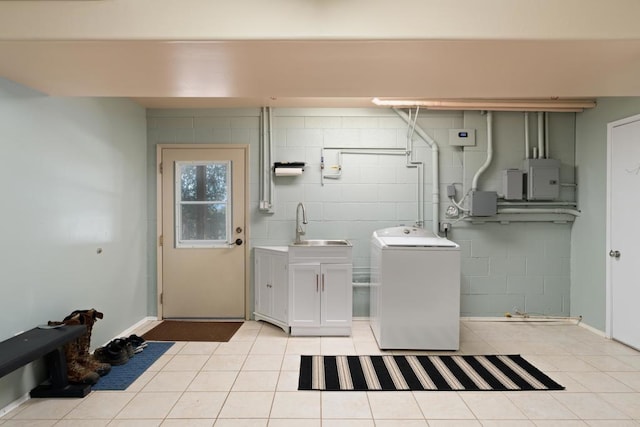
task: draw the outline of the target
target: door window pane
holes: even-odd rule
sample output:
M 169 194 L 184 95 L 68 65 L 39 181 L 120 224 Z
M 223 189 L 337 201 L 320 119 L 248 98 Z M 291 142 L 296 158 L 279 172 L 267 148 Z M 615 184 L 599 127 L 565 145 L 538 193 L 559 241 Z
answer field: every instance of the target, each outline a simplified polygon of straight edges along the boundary
M 205 165 L 182 165 L 181 170 L 181 197 L 182 201 L 226 201 L 228 192 L 227 183 L 227 164 L 214 163 Z
M 181 227 L 182 233 L 181 240 L 212 241 L 210 240 L 226 241 L 226 206 L 221 204 L 202 205 L 186 204 L 181 205 Z
M 176 247 L 180 248 L 207 247 L 228 247 L 228 237 L 230 233 L 231 206 L 228 196 L 231 192 L 230 167 L 230 162 L 176 162 Z

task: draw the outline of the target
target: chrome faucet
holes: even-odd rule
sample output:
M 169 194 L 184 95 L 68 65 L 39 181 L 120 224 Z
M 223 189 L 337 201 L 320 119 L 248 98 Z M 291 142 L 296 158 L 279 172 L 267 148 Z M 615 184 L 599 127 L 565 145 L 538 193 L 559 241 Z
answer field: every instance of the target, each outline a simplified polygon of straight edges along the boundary
M 305 230 L 301 226 L 308 223 L 304 204 L 301 202 L 297 205 L 296 212 L 296 232 L 295 243 L 301 243 L 301 236 L 305 234 Z M 300 209 L 302 209 L 302 223 L 301 225 L 299 216 Z

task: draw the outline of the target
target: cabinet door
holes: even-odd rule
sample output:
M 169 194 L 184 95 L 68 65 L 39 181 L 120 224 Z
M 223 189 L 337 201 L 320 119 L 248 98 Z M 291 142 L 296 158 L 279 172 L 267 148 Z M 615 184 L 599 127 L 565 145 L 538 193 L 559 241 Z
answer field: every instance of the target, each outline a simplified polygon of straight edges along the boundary
M 289 267 L 289 283 L 290 299 L 289 322 L 291 326 L 320 326 L 320 268 L 319 264 L 291 264 Z
M 270 316 L 271 314 L 271 279 L 272 275 L 271 268 L 271 255 L 261 251 L 255 250 L 255 284 L 254 288 L 255 296 L 255 311 L 262 314 Z
M 287 271 L 287 259 L 285 255 L 273 255 L 271 265 L 271 297 L 272 317 L 277 320 L 287 322 L 288 302 L 288 291 L 287 286 L 288 282 Z
M 321 321 L 323 326 L 351 326 L 352 320 L 352 266 L 349 264 L 323 264 L 321 270 Z

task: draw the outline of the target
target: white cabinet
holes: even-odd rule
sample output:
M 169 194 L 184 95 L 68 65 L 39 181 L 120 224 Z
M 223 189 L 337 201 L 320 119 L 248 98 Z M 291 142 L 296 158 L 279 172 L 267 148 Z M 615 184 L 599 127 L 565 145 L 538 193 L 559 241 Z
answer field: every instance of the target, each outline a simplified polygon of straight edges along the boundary
M 344 330 L 344 335 L 350 335 L 353 315 L 352 304 L 353 291 L 352 286 L 352 264 L 322 264 L 321 267 L 321 326 L 337 333 L 340 330 Z
M 308 264 L 291 264 L 289 273 L 290 291 L 290 314 L 289 323 L 291 327 L 291 335 L 350 335 L 352 320 L 352 264 Z
M 288 289 L 287 266 L 287 252 L 282 250 L 262 248 L 256 248 L 254 253 L 255 295 L 255 306 L 254 317 L 258 320 L 263 320 L 281 327 L 285 332 L 289 333 L 288 318 Z
M 294 335 L 319 336 L 323 335 L 346 336 L 351 335 L 352 316 L 352 280 L 351 245 L 342 248 L 330 247 L 315 248 L 303 247 L 255 247 L 255 262 L 254 276 L 255 308 L 254 315 L 255 319 L 269 322 Z

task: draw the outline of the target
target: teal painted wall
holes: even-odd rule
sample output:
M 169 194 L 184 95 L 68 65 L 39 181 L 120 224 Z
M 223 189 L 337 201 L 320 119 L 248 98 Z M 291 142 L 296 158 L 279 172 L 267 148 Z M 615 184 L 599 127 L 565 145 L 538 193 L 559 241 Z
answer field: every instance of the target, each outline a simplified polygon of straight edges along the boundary
M 0 224 L 0 269 L 2 273 L 0 307 L 0 341 L 9 338 L 15 334 L 51 320 L 61 320 L 74 309 L 96 308 L 104 313 L 104 318 L 96 324 L 92 341 L 95 348 L 147 316 L 146 241 L 146 134 L 144 109 L 127 100 L 49 97 L 0 78 L 0 193 L 2 197 L 2 220 Z M 26 393 L 45 375 L 37 362 L 0 379 L 0 409 Z
M 578 115 L 576 122 L 576 157 L 578 188 L 578 198 L 583 214 L 574 224 L 571 241 L 571 314 L 582 315 L 585 323 L 604 332 L 606 326 L 606 308 L 605 304 L 606 294 L 606 264 L 608 249 L 606 239 L 607 135 L 607 123 L 640 113 L 640 98 L 600 98 L 596 108 Z

